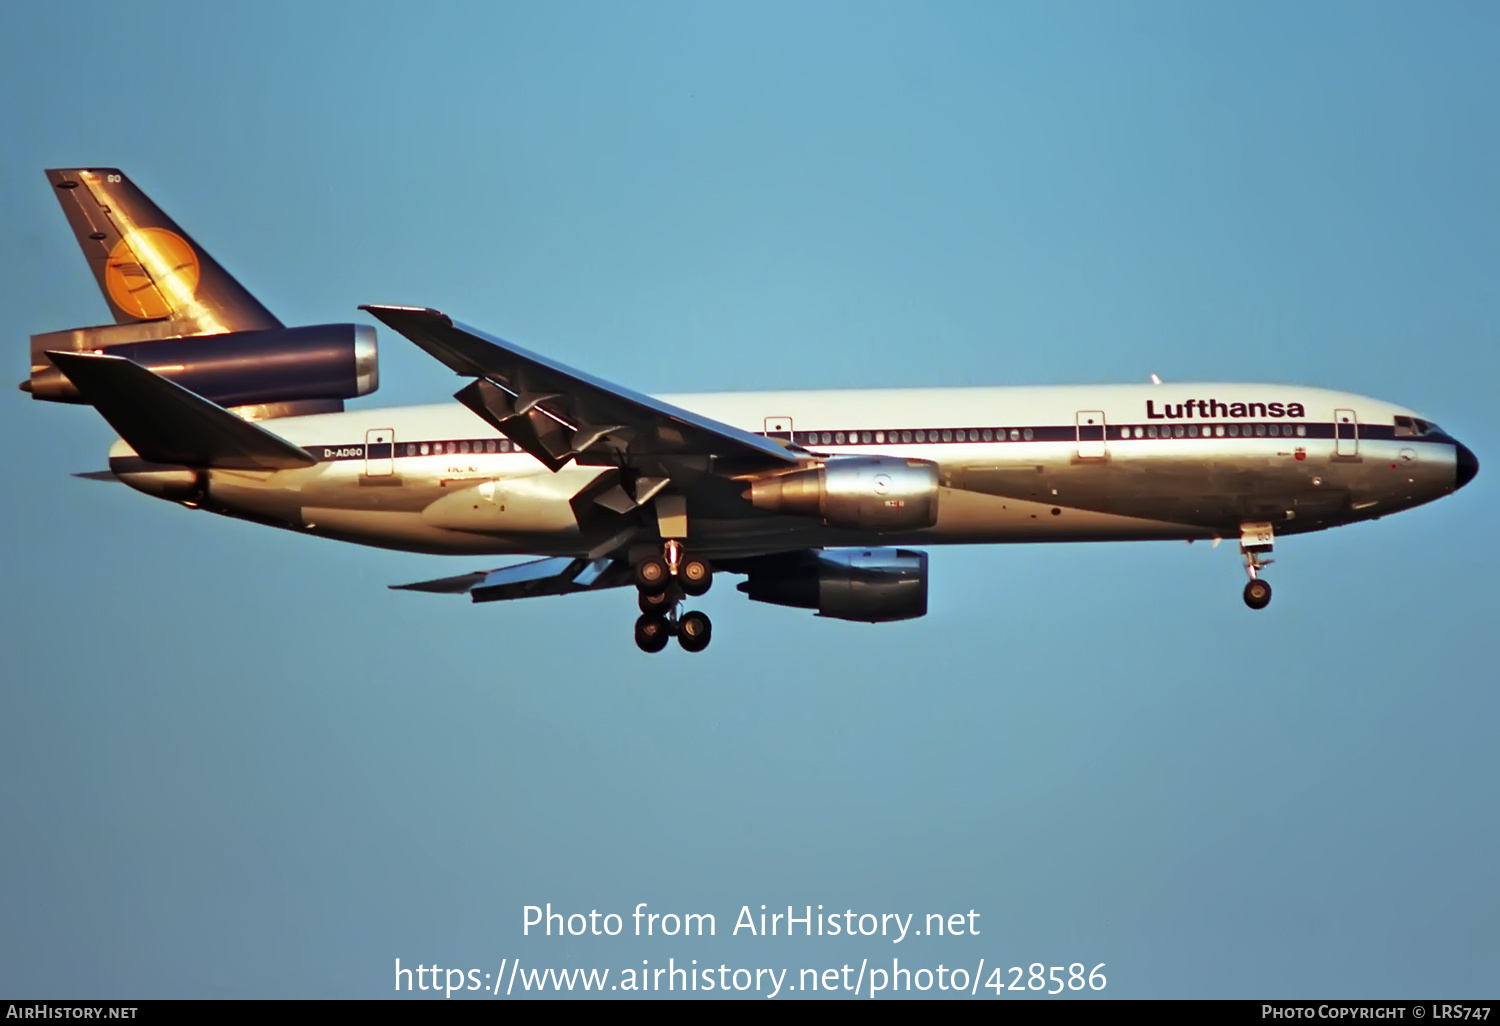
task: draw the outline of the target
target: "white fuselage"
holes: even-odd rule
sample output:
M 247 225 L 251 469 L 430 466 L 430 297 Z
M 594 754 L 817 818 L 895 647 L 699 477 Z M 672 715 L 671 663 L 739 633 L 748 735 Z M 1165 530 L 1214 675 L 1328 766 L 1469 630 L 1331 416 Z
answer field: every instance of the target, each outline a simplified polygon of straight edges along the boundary
M 924 530 L 880 535 L 829 528 L 812 519 L 763 513 L 731 493 L 690 511 L 690 544 L 708 554 L 741 555 L 815 546 L 1235 537 L 1246 522 L 1270 522 L 1280 534 L 1310 531 L 1393 512 L 1446 495 L 1455 488 L 1455 442 L 1435 429 L 1423 434 L 1396 425 L 1418 416 L 1404 407 L 1352 394 L 1294 386 L 1222 383 L 729 393 L 665 396 L 664 401 L 735 427 L 790 441 L 816 457 L 855 454 L 907 457 L 937 463 L 942 486 L 936 524 Z M 582 555 L 600 550 L 620 529 L 618 518 L 595 517 L 588 490 L 610 467 L 570 464 L 553 474 L 462 405 L 451 403 L 268 420 L 261 425 L 315 455 L 317 466 L 279 471 L 208 471 L 202 504 L 217 511 L 358 543 L 433 553 Z M 118 442 L 110 464 L 127 483 L 153 494 L 182 498 L 155 483 L 160 477 Z

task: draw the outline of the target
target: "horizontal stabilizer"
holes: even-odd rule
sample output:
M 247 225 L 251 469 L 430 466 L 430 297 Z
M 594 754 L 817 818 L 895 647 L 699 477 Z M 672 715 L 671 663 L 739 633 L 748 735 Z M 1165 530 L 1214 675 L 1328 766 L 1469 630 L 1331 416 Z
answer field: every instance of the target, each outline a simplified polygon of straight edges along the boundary
M 417 583 L 389 586 L 394 590 L 407 590 L 451 594 L 470 594 L 474 602 L 484 602 L 563 594 L 621 586 L 632 581 L 630 567 L 607 558 L 594 560 L 566 557 L 549 557 L 489 571 L 482 571 Z
M 121 356 L 50 351 L 46 354 L 140 457 L 154 463 L 230 469 L 273 470 L 309 466 L 318 461 L 293 444 Z

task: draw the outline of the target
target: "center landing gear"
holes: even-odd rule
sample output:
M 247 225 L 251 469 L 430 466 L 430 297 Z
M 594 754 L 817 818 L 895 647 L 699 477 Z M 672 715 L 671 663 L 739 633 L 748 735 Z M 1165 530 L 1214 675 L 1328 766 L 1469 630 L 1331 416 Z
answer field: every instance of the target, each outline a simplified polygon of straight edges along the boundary
M 1273 547 L 1274 538 L 1272 526 L 1268 523 L 1242 524 L 1241 551 L 1249 580 L 1243 592 L 1244 601 L 1249 608 L 1256 610 L 1263 609 L 1270 604 L 1272 592 L 1270 584 L 1259 577 L 1260 570 L 1274 561 L 1268 557 Z
M 660 556 L 651 555 L 636 564 L 635 573 L 641 615 L 635 626 L 636 644 L 647 653 L 662 652 L 671 636 L 676 636 L 682 648 L 689 652 L 702 652 L 711 640 L 712 624 L 706 614 L 697 611 L 679 612 L 679 607 L 685 596 L 700 596 L 708 591 L 712 583 L 713 570 L 707 559 L 686 554 L 679 539 L 668 539 Z

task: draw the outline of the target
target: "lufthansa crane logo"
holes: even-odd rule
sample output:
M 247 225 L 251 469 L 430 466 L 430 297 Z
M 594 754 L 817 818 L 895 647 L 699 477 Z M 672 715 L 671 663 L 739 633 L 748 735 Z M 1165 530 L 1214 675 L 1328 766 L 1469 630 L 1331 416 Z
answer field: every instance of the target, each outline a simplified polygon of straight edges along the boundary
M 106 262 L 105 281 L 108 293 L 118 307 L 131 316 L 146 320 L 166 317 L 192 302 L 200 277 L 200 261 L 192 246 L 175 232 L 160 228 L 145 228 L 128 232 L 112 249 Z

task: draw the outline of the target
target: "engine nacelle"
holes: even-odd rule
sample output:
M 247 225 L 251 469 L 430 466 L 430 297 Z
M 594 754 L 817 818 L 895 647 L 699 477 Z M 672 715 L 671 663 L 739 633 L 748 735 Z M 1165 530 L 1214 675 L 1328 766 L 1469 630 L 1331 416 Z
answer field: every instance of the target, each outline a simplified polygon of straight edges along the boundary
M 83 402 L 77 390 L 61 372 L 48 364 L 45 351 L 95 351 L 122 356 L 222 406 L 346 399 L 374 392 L 378 385 L 378 362 L 375 329 L 369 325 L 333 324 L 220 334 L 124 341 L 115 341 L 133 325 L 67 330 L 32 337 L 33 374 L 23 387 L 36 399 L 61 402 Z
M 761 560 L 749 573 L 748 580 L 737 587 L 752 600 L 801 608 L 816 609 L 820 616 L 863 622 L 887 622 L 921 617 L 927 613 L 927 552 L 916 550 L 878 548 L 805 552 Z
M 817 517 L 829 526 L 876 531 L 914 530 L 934 526 L 938 515 L 939 473 L 937 465 L 930 461 L 880 456 L 834 457 L 818 468 L 792 472 L 752 482 L 746 496 L 754 507 L 776 512 Z

